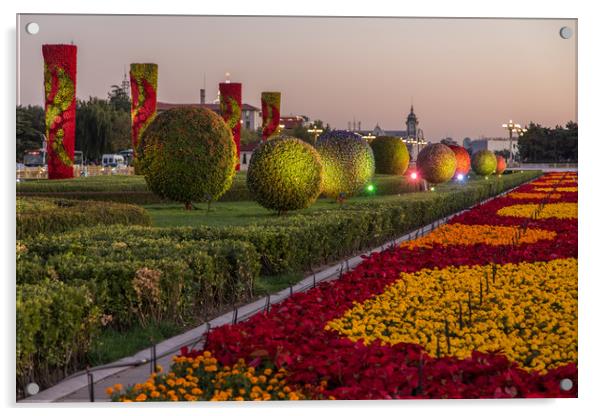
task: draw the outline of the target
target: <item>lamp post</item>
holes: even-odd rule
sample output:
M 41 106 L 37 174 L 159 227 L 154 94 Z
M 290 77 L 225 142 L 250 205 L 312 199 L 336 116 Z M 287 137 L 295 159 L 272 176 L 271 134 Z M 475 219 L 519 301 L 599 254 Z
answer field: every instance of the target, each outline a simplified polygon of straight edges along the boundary
M 513 157 L 513 149 L 512 145 L 513 135 L 514 132 L 518 133 L 523 131 L 523 130 L 520 125 L 521 124 L 515 123 L 511 120 L 507 123 L 502 124 L 502 127 L 508 130 L 509 132 L 510 155 L 509 156 L 509 166 L 512 166 L 514 158 Z
M 312 127 L 307 130 L 307 132 L 313 135 L 313 142 L 314 144 L 317 142 L 317 138 L 323 131 L 324 130 L 316 127 L 318 126 L 312 125 Z

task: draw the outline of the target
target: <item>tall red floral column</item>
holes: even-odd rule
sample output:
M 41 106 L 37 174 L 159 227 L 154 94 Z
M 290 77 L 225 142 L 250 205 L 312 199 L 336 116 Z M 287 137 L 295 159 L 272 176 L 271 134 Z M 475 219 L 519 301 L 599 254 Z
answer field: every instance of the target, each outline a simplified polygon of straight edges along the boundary
M 43 45 L 42 50 L 44 62 L 45 110 L 45 122 L 47 143 L 48 165 L 48 179 L 54 179 L 73 178 L 73 172 L 75 139 L 76 89 L 77 46 L 73 45 L 54 44 L 56 45 Z
M 222 117 L 226 123 L 231 129 L 236 146 L 238 160 L 236 170 L 240 170 L 240 141 L 242 97 L 242 87 L 241 83 L 219 83 L 220 99 L 220 112 Z
M 262 137 L 263 141 L 266 141 L 278 131 L 280 120 L 280 112 L 281 92 L 262 92 L 261 96 L 262 114 Z
M 154 119 L 156 115 L 157 99 L 158 71 L 158 65 L 153 63 L 132 63 L 130 67 L 131 100 L 132 144 L 132 148 L 135 155 L 137 152 L 137 148 L 140 138 L 144 131 Z

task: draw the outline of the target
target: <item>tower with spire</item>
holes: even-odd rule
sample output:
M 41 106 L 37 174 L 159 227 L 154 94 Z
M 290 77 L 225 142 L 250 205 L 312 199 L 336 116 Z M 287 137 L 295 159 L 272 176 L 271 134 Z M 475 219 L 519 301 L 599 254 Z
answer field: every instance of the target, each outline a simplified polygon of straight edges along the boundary
M 413 104 L 412 103 L 410 112 L 408 115 L 406 120 L 406 124 L 407 138 L 414 139 L 418 138 L 417 137 L 418 131 L 417 127 L 419 123 L 417 118 L 414 112 Z

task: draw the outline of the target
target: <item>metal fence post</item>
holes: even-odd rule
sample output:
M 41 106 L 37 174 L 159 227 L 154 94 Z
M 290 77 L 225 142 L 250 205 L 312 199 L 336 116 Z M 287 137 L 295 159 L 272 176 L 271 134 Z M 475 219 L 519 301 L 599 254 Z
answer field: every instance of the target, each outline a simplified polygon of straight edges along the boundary
M 94 387 L 94 377 L 92 372 L 90 372 L 90 367 L 88 366 L 86 370 L 87 376 L 88 386 L 89 398 L 90 402 L 95 402 Z

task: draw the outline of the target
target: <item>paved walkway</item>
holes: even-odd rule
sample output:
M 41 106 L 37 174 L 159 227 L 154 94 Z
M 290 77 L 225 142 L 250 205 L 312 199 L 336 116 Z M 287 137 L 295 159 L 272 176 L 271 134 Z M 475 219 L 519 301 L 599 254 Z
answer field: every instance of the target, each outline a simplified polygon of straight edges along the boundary
M 309 290 L 317 283 L 338 278 L 344 272 L 351 270 L 361 263 L 363 255 L 381 251 L 405 241 L 424 235 L 470 208 L 441 219 L 386 243 L 377 248 L 348 259 L 338 264 L 311 275 L 294 285 L 277 293 L 265 297 L 215 318 L 209 322 L 210 328 L 232 323 L 235 318 L 238 322 L 247 319 L 254 314 L 265 310 L 267 304 L 274 304 L 283 301 L 293 293 Z M 151 349 L 147 348 L 130 357 L 124 358 L 108 366 L 112 367 L 93 371 L 94 381 L 94 398 L 96 402 L 110 401 L 105 392 L 106 388 L 117 383 L 127 386 L 145 381 L 151 373 Z M 20 401 L 19 403 L 78 402 L 90 402 L 90 393 L 88 385 L 88 376 L 84 373 L 63 380 L 58 384 L 35 395 Z M 204 335 L 209 325 L 204 324 L 191 330 L 172 338 L 166 340 L 156 345 L 156 353 L 158 358 L 157 362 L 165 371 L 169 368 L 172 356 L 183 346 L 194 346 L 202 349 Z M 480 202 L 480 204 L 500 196 L 515 189 L 515 187 L 499 195 Z M 137 366 L 131 366 L 133 362 L 145 363 Z M 124 367 L 116 367 L 122 364 L 129 364 Z

